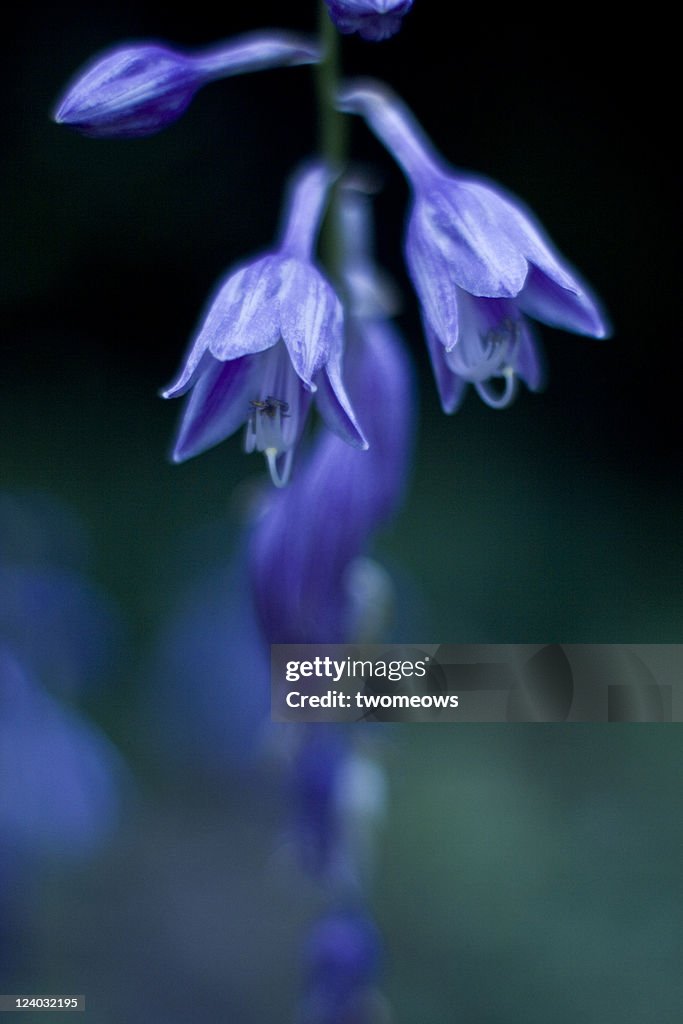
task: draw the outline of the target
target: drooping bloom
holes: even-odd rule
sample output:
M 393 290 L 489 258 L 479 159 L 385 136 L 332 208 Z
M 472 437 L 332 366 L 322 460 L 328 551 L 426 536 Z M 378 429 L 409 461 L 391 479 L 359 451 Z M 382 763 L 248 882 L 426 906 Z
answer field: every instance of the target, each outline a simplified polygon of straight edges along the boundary
M 344 34 L 359 33 L 362 38 L 372 41 L 380 41 L 393 35 L 401 29 L 402 19 L 412 6 L 413 0 L 326 0 L 330 15 L 338 30 Z
M 233 271 L 220 285 L 177 380 L 162 395 L 173 398 L 191 389 L 172 456 L 180 462 L 217 444 L 247 423 L 245 450 L 264 452 L 274 484 L 281 486 L 289 479 L 294 449 L 300 437 L 313 395 L 326 425 L 354 447 L 368 447 L 358 425 L 341 378 L 344 339 L 342 306 L 332 287 L 313 263 L 313 251 L 331 176 L 326 168 L 316 163 L 299 174 L 293 184 L 285 216 L 284 232 L 277 249 Z
M 139 44 L 121 47 L 96 57 L 73 81 L 55 108 L 54 119 L 92 137 L 132 138 L 154 134 L 179 118 L 187 108 L 197 90 L 208 82 L 237 74 L 280 66 L 314 63 L 319 59 L 319 51 L 310 41 L 283 32 L 248 34 L 206 50 L 184 53 L 156 43 Z
M 527 315 L 555 327 L 594 337 L 605 337 L 610 330 L 594 296 L 557 251 L 524 205 L 497 186 L 475 177 L 458 175 L 439 157 L 408 109 L 384 85 L 363 80 L 345 87 L 339 98 L 340 109 L 361 115 L 401 166 L 414 192 L 404 247 L 408 269 L 420 302 L 425 331 L 444 410 L 452 413 L 459 405 L 468 381 L 488 404 L 499 408 L 511 402 L 519 377 L 534 391 L 542 384 L 542 365 Z
M 387 321 L 375 320 L 351 321 L 345 372 L 354 406 L 362 411 L 363 424 L 370 448 L 361 453 L 328 433 L 319 438 L 287 491 L 273 496 L 255 529 L 252 546 L 252 561 L 257 607 L 267 639 L 272 643 L 349 642 L 353 633 L 354 607 L 350 592 L 352 564 L 366 551 L 375 530 L 391 515 L 403 490 L 411 448 L 414 401 L 411 370 L 397 334 Z

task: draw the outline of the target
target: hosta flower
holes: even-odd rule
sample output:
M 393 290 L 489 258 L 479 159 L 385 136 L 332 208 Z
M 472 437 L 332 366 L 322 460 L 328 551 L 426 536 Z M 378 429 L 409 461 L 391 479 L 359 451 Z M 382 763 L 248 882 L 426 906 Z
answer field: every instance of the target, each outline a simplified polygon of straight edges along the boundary
M 373 41 L 380 41 L 393 35 L 400 29 L 403 17 L 412 7 L 413 0 L 326 0 L 331 18 L 340 32 L 347 34 L 358 32 L 362 38 Z
M 57 105 L 54 115 L 55 121 L 72 126 L 87 136 L 120 138 L 145 136 L 158 132 L 183 114 L 198 89 L 210 81 L 246 72 L 284 65 L 315 63 L 320 53 L 309 41 L 281 32 L 248 34 L 207 50 L 185 53 L 154 43 L 132 45 L 117 48 L 94 59 L 76 78 Z
M 345 267 L 345 279 L 351 312 L 347 325 L 345 376 L 354 407 L 361 411 L 363 427 L 369 443 L 369 451 L 359 452 L 328 433 L 321 436 L 303 461 L 291 486 L 286 492 L 274 495 L 255 529 L 252 544 L 252 564 L 257 610 L 269 643 L 317 643 L 350 642 L 355 636 L 359 610 L 353 599 L 354 569 L 366 552 L 375 530 L 392 514 L 402 494 L 414 430 L 414 399 L 411 368 L 395 328 L 378 313 L 380 297 L 369 260 L 365 260 L 366 280 L 361 282 L 358 252 Z M 357 218 L 342 216 L 342 228 L 357 226 Z M 376 588 L 377 578 L 368 581 L 367 573 L 360 589 Z M 362 225 L 355 238 L 363 238 Z
M 518 377 L 532 389 L 539 388 L 543 374 L 527 315 L 547 324 L 594 337 L 605 337 L 609 329 L 595 298 L 556 250 L 522 202 L 482 179 L 456 174 L 441 160 L 407 108 L 384 85 L 365 81 L 349 85 L 338 98 L 341 109 L 362 115 L 403 169 L 414 193 L 404 245 L 408 269 L 419 298 L 426 335 L 444 408 L 449 413 L 456 408 L 469 381 L 489 404 L 502 407 L 512 399 Z
M 264 452 L 274 484 L 281 486 L 288 481 L 295 446 L 301 433 L 314 394 L 318 409 L 327 425 L 353 447 L 367 447 L 342 382 L 341 369 L 344 340 L 342 306 L 332 287 L 312 262 L 314 246 L 331 176 L 322 165 L 314 165 L 299 174 L 292 187 L 280 247 L 230 273 L 219 288 L 176 382 L 163 393 L 168 399 L 193 388 L 183 416 L 173 454 L 174 461 L 182 461 L 212 447 L 246 424 L 245 450 Z

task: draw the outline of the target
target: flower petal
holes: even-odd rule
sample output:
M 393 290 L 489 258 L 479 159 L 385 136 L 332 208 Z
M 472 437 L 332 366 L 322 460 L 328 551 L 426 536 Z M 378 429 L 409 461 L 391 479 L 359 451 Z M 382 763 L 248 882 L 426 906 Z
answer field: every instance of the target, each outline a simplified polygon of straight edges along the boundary
M 167 398 L 178 397 L 186 393 L 195 382 L 198 377 L 206 367 L 207 363 L 213 361 L 211 356 L 206 349 L 206 342 L 199 336 L 191 346 L 183 368 L 174 382 L 161 392 L 162 397 Z
M 438 246 L 434 245 L 429 225 L 425 220 L 423 207 L 416 205 L 408 226 L 405 249 L 406 260 L 410 275 L 422 306 L 424 316 L 429 323 L 436 337 L 448 351 L 457 343 L 459 321 L 457 297 L 457 290 L 451 278 L 451 265 Z
M 541 345 L 532 326 L 527 320 L 523 319 L 520 326 L 518 345 L 514 369 L 518 375 L 526 384 L 529 389 L 536 392 L 542 390 L 545 384 L 546 374 L 545 362 Z
M 247 420 L 249 413 L 249 402 L 253 380 L 258 371 L 258 357 L 245 357 L 223 363 L 214 360 L 195 385 L 184 410 L 172 456 L 174 462 L 181 462 L 214 446 L 232 434 Z
M 225 361 L 256 353 L 269 348 L 279 340 L 280 332 L 278 317 L 277 295 L 280 285 L 279 257 L 269 254 L 238 269 L 230 275 L 214 297 L 199 333 L 197 343 L 202 343 L 217 360 Z
M 446 353 L 438 338 L 433 331 L 429 323 L 425 319 L 424 326 L 428 349 L 443 411 L 447 414 L 454 413 L 460 406 L 465 396 L 467 386 L 466 382 L 452 371 L 446 360 Z
M 437 250 L 450 269 L 450 280 L 472 295 L 500 298 L 516 296 L 524 286 L 528 269 L 528 263 L 517 242 L 505 228 L 498 197 L 490 190 L 442 177 L 426 192 L 417 196 L 416 205 L 425 243 Z
M 343 315 L 340 301 L 330 285 L 315 268 L 294 258 L 286 258 L 281 261 L 280 318 L 280 329 L 294 366 L 301 379 L 310 387 L 315 375 L 329 359 L 332 350 L 341 349 Z
M 319 411 L 329 429 L 350 445 L 364 450 L 368 448 L 368 444 L 358 424 L 341 376 L 341 360 L 338 352 L 334 352 L 323 371 L 318 377 L 317 382 L 319 386 L 316 396 L 316 403 Z
M 600 338 L 610 336 L 610 323 L 600 309 L 597 301 L 586 287 L 575 283 L 572 289 L 563 288 L 539 269 L 532 267 L 524 289 L 518 298 L 518 304 L 525 313 L 544 323 L 580 334 Z
M 520 199 L 507 192 L 499 186 L 480 179 L 458 179 L 455 183 L 457 190 L 457 204 L 470 207 L 472 215 L 479 217 L 482 222 L 486 222 L 492 238 L 498 237 L 525 257 L 527 261 L 539 267 L 562 287 L 572 289 L 576 287 L 574 280 L 566 264 L 534 216 Z

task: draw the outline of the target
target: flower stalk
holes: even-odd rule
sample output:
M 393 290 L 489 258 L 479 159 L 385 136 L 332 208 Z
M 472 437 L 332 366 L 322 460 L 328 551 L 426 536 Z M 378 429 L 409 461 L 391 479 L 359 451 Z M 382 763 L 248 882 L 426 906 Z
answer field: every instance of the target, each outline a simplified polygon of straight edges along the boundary
M 319 145 L 323 161 L 337 173 L 342 171 L 348 159 L 349 123 L 347 116 L 337 109 L 336 97 L 341 77 L 341 57 L 340 36 L 331 19 L 325 1 L 319 0 L 319 46 L 322 56 L 315 68 L 316 92 L 318 120 Z M 337 187 L 333 185 L 321 235 L 321 261 L 336 287 L 340 288 L 342 280 L 341 252 L 342 248 L 339 205 Z

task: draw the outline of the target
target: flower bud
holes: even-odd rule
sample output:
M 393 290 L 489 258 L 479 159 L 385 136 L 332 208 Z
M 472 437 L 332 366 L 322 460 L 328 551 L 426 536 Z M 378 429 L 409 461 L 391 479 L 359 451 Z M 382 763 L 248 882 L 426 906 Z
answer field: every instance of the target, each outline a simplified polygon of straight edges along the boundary
M 401 26 L 403 17 L 412 7 L 413 0 L 326 0 L 331 19 L 341 33 L 347 34 L 358 32 L 362 38 L 371 41 L 379 41 L 388 38 L 398 32 Z
M 285 33 L 272 32 L 250 34 L 208 50 L 185 54 L 155 43 L 131 45 L 117 48 L 95 59 L 75 80 L 57 106 L 54 115 L 55 122 L 66 124 L 91 137 L 133 138 L 154 134 L 179 118 L 187 108 L 197 90 L 209 81 L 245 72 L 283 65 L 314 63 L 318 58 L 318 50 L 306 41 Z

